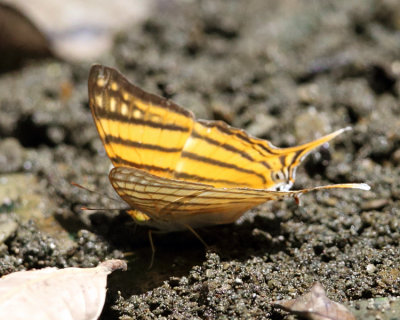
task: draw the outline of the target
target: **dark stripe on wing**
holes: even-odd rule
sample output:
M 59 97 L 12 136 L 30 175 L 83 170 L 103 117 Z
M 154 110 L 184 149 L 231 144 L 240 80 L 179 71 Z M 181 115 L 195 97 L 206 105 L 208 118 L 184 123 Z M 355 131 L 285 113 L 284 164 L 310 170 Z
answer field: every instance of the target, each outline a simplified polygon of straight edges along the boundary
M 198 155 L 194 153 L 183 151 L 181 155 L 182 158 L 187 158 L 198 161 L 206 163 L 225 168 L 229 168 L 241 172 L 255 175 L 260 178 L 263 182 L 264 183 L 266 182 L 265 177 L 261 174 L 250 169 L 247 169 L 239 167 L 233 164 L 224 162 L 214 159 Z
M 216 128 L 223 133 L 233 136 L 235 136 L 251 145 L 255 144 L 260 147 L 265 151 L 271 154 L 275 155 L 279 155 L 280 153 L 274 150 L 275 148 L 268 146 L 265 145 L 265 141 L 259 139 L 253 138 L 251 139 L 244 130 L 235 128 L 232 128 L 225 123 L 220 121 L 216 121 L 198 120 L 198 122 L 205 126 L 209 128 Z
M 204 140 L 208 143 L 213 145 L 218 146 L 228 151 L 239 154 L 241 156 L 246 159 L 251 160 L 249 161 L 254 161 L 254 159 L 249 155 L 243 151 L 238 149 L 235 147 L 226 143 L 221 143 L 217 140 L 215 140 L 209 137 L 204 136 L 193 130 L 192 135 L 194 138 L 198 138 Z
M 286 167 L 286 159 L 287 155 L 283 155 L 279 157 L 280 162 L 283 168 Z
M 263 162 L 258 162 L 261 164 L 265 167 L 270 170 L 272 169 L 270 165 L 265 161 L 261 161 Z
M 132 199 L 136 199 L 137 204 L 143 203 L 147 203 L 151 204 L 156 205 L 157 202 L 162 203 L 168 205 L 170 204 L 176 206 L 185 206 L 186 208 L 182 209 L 185 211 L 189 210 L 187 207 L 193 206 L 202 206 L 207 207 L 220 205 L 222 206 L 231 205 L 236 203 L 241 204 L 243 203 L 242 198 L 237 201 L 232 201 L 226 202 L 226 198 L 223 202 L 209 202 L 211 203 L 203 202 L 192 202 L 188 203 L 185 201 L 172 201 L 154 198 L 149 198 L 145 199 L 139 196 L 133 194 L 138 192 L 135 190 L 136 191 L 129 190 L 129 193 L 123 193 L 123 195 Z M 252 203 L 251 199 L 245 199 L 249 201 L 248 202 L 248 203 Z M 195 198 L 193 197 L 186 197 L 183 199 L 190 198 Z M 224 200 L 224 199 L 221 198 L 220 200 Z M 261 198 L 259 199 L 263 199 L 265 198 Z M 123 190 L 122 187 L 121 190 Z
M 301 161 L 301 157 L 303 156 L 303 151 L 305 150 L 299 150 L 297 151 L 296 151 L 294 156 L 292 160 L 290 165 L 288 167 L 288 176 L 291 178 L 293 174 L 293 170 L 298 166 L 294 166 L 294 165 L 298 160 Z
M 171 189 L 184 190 L 207 192 L 209 191 L 215 193 L 221 193 L 223 197 L 226 194 L 233 194 L 237 195 L 237 194 L 245 196 L 257 196 L 260 190 L 251 192 L 253 190 L 244 188 L 242 189 L 233 189 L 236 191 L 231 191 L 228 189 L 219 189 L 215 188 L 210 185 L 209 188 L 202 188 L 207 185 L 202 185 L 201 189 L 196 186 L 198 188 L 188 187 L 184 187 L 183 184 L 176 185 L 168 184 L 161 184 L 158 182 L 154 183 L 153 180 L 149 180 L 144 177 L 149 183 L 143 183 L 135 181 L 131 181 L 126 179 L 120 179 L 113 176 L 111 180 L 121 183 L 130 183 L 136 185 L 159 188 L 163 187 Z M 190 185 L 190 181 L 184 184 Z M 253 189 L 256 190 L 258 189 Z
M 133 118 L 135 117 L 128 117 L 121 114 L 122 113 L 109 112 L 101 108 L 95 108 L 96 117 L 100 119 L 99 120 L 103 119 L 125 123 L 128 123 L 136 125 L 142 125 L 154 128 L 161 128 L 159 129 L 174 131 L 189 132 L 191 128 L 179 126 L 174 124 L 168 124 L 160 123 L 148 120 Z
M 183 108 L 171 101 L 167 99 L 162 97 L 145 91 L 131 83 L 131 82 L 116 69 L 100 65 L 95 65 L 91 68 L 88 82 L 89 92 L 90 93 L 96 90 L 101 92 L 106 91 L 110 91 L 110 87 L 112 82 L 116 82 L 125 90 L 131 95 L 147 104 L 150 104 L 159 107 L 165 108 L 171 111 L 185 116 L 189 118 L 193 118 L 193 113 Z M 99 77 L 103 78 L 107 82 L 107 86 L 105 88 L 101 88 L 97 86 L 96 81 Z
M 238 183 L 237 181 L 233 181 L 221 179 L 206 178 L 206 177 L 201 176 L 193 174 L 189 174 L 184 172 L 175 172 L 175 178 L 181 179 L 186 180 L 184 179 L 195 181 L 205 181 L 211 183 L 223 183 L 232 185 L 236 187 L 238 187 Z M 250 186 L 246 183 L 242 183 L 243 186 Z
M 174 170 L 170 168 L 165 168 L 157 166 L 152 165 L 148 165 L 140 163 L 138 163 L 124 159 L 118 156 L 114 156 L 116 157 L 110 157 L 110 159 L 114 164 L 116 163 L 120 165 L 126 165 L 127 167 L 131 167 L 146 170 L 159 171 L 172 173 Z
M 158 192 L 150 192 L 147 190 L 136 190 L 138 189 L 133 190 L 131 189 L 118 186 L 118 190 L 122 190 L 125 194 L 130 195 L 130 193 L 136 193 L 148 195 L 151 194 L 170 196 L 171 196 L 175 195 L 172 193 L 162 192 L 156 191 Z M 243 197 L 229 198 L 223 197 L 223 194 L 221 197 L 213 196 L 207 196 L 201 195 L 200 199 L 204 199 L 223 200 L 225 204 L 226 202 L 227 201 L 232 202 L 239 201 L 243 199 L 250 198 L 248 197 Z M 178 198 L 187 199 L 191 199 L 199 197 L 198 193 L 195 193 L 197 194 L 182 196 L 177 196 Z M 174 203 L 181 203 L 178 201 L 173 201 L 156 198 L 153 197 L 148 200 L 152 200 L 156 201 L 161 200 L 165 202 Z M 196 203 L 200 204 L 200 201 Z M 204 201 L 203 204 L 205 204 Z M 214 201 L 213 204 L 215 203 Z
M 158 145 L 149 144 L 143 143 L 141 143 L 137 141 L 122 139 L 122 138 L 110 135 L 106 135 L 105 138 L 105 142 L 106 144 L 113 143 L 126 146 L 133 147 L 141 149 L 155 150 L 165 152 L 179 152 L 183 149 L 179 148 L 169 148 Z
M 223 193 L 221 193 L 221 196 L 213 196 L 201 195 L 201 198 L 212 199 L 217 199 L 221 200 L 230 201 L 240 200 L 246 198 L 252 198 L 260 197 L 260 195 L 250 194 L 251 197 L 249 197 L 249 194 L 243 193 L 235 193 L 241 196 L 235 197 L 228 197 Z M 124 193 L 130 192 L 134 192 L 148 195 L 149 193 L 153 193 L 159 195 L 171 196 L 175 195 L 174 193 L 162 192 L 159 191 L 151 192 L 148 189 L 144 190 L 140 190 L 122 187 L 122 186 L 118 185 L 118 189 L 126 192 Z M 177 195 L 177 197 L 186 199 L 191 198 L 195 198 L 199 196 L 199 192 L 200 193 L 206 192 L 210 190 L 192 190 L 195 194 L 183 195 Z M 148 188 L 152 187 L 156 188 L 160 186 L 154 186 L 146 184 L 138 183 L 134 184 L 137 185 L 143 186 Z M 169 188 L 174 190 L 182 190 L 182 188 Z M 163 187 L 168 188 L 170 187 Z
M 250 161 L 257 163 L 259 163 L 265 167 L 270 170 L 272 168 L 271 167 L 267 162 L 263 161 L 257 161 L 252 157 L 244 151 L 237 148 L 229 144 L 225 143 L 221 144 L 219 141 L 202 135 L 195 131 L 194 132 L 193 130 L 192 135 L 194 138 L 198 138 L 204 140 L 208 143 L 222 148 L 228 151 L 239 154 L 242 157 Z

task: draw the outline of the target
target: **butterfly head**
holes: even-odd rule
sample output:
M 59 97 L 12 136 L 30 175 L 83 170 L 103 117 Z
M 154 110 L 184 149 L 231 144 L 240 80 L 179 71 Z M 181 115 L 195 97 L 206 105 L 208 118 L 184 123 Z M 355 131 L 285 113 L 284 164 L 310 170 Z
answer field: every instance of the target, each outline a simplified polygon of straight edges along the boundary
M 295 180 L 295 169 L 290 172 L 286 169 L 288 168 L 283 168 L 280 170 L 274 171 L 271 175 L 273 181 L 273 185 L 269 188 L 270 190 L 281 191 L 289 191 L 293 185 Z

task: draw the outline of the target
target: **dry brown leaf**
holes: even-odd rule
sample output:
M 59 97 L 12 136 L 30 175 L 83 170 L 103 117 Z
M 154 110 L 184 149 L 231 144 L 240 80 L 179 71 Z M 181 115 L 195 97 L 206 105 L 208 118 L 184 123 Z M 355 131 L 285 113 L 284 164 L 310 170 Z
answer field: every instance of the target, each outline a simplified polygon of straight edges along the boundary
M 60 0 L 33 0 L 29 1 L 21 0 L 2 0 L 2 2 L 10 3 L 31 20 L 43 33 L 49 41 L 52 50 L 57 56 L 67 60 L 86 61 L 93 61 L 99 58 L 103 54 L 111 50 L 113 43 L 113 35 L 120 30 L 130 28 L 132 24 L 139 23 L 145 19 L 151 11 L 152 7 L 158 3 L 157 1 L 136 1 L 116 0 L 112 1 L 102 0 L 72 0 L 67 2 Z
M 107 275 L 118 269 L 126 270 L 126 263 L 121 260 L 109 260 L 100 264 L 94 268 L 68 268 L 64 269 L 50 268 L 45 268 L 40 270 L 16 272 L 5 276 L 0 279 L 0 319 L 18 320 L 22 319 L 39 320 L 89 320 L 98 318 L 104 305 L 107 279 Z
M 320 283 L 315 283 L 309 292 L 302 296 L 296 299 L 275 301 L 272 303 L 291 313 L 295 313 L 312 320 L 355 320 L 354 315 L 344 306 L 327 298 L 324 289 Z

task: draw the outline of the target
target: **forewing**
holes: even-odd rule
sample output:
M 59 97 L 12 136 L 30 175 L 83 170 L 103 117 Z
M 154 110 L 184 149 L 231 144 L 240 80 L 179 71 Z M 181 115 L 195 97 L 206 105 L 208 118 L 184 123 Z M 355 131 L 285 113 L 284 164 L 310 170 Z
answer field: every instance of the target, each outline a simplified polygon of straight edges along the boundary
M 310 151 L 340 134 L 344 128 L 307 144 L 290 148 L 277 148 L 267 141 L 252 137 L 242 130 L 231 127 L 220 121 L 196 121 L 191 113 L 168 100 L 146 92 L 133 85 L 115 69 L 96 65 L 91 68 L 89 79 L 89 102 L 96 125 L 108 155 L 115 166 L 135 167 L 163 177 L 209 184 L 215 187 L 246 187 L 255 189 L 288 190 L 294 182 L 296 168 Z
M 181 157 L 178 161 L 175 169 L 174 178 L 190 181 L 210 184 L 216 187 L 245 187 L 257 189 L 275 189 L 288 190 L 294 182 L 296 168 L 310 151 L 334 138 L 347 129 L 342 129 L 306 144 L 289 148 L 277 148 L 267 141 L 252 137 L 242 130 L 231 127 L 220 121 L 210 121 L 198 120 L 195 124 L 193 130 L 184 147 Z
M 192 113 L 180 107 L 168 100 L 152 94 L 147 93 L 132 84 L 115 69 L 98 65 L 94 65 L 91 69 L 88 82 L 89 94 L 89 102 L 97 128 L 108 155 L 115 166 L 125 166 L 143 169 L 161 176 L 171 176 L 181 155 L 182 149 L 191 133 L 194 122 Z

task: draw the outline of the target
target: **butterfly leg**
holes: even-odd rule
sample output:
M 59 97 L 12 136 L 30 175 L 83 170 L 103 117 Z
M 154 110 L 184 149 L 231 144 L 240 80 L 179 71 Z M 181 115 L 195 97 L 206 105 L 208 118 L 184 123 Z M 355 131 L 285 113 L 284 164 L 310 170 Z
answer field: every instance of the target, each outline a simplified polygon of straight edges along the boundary
M 155 248 L 152 236 L 152 231 L 150 228 L 148 231 L 148 235 L 151 248 L 152 252 L 151 259 L 148 269 L 149 270 L 153 267 L 155 255 Z
M 302 205 L 301 204 L 301 201 L 299 195 L 295 195 L 294 198 L 295 201 L 298 206 Z
M 184 224 L 184 225 L 188 230 L 194 234 L 196 238 L 200 240 L 200 242 L 204 245 L 207 250 L 210 248 L 208 245 L 201 237 L 190 225 Z
M 149 270 L 153 267 L 155 258 L 155 254 L 156 250 L 154 244 L 153 238 L 152 236 L 153 232 L 158 233 L 165 233 L 163 232 L 158 232 L 151 229 L 149 229 L 148 232 L 149 243 L 150 243 L 152 253 L 151 258 L 151 260 L 148 269 Z M 183 226 L 188 229 L 191 233 L 193 233 L 198 240 L 205 246 L 205 247 L 207 251 L 210 247 L 209 246 L 202 238 L 190 225 L 184 224 Z

